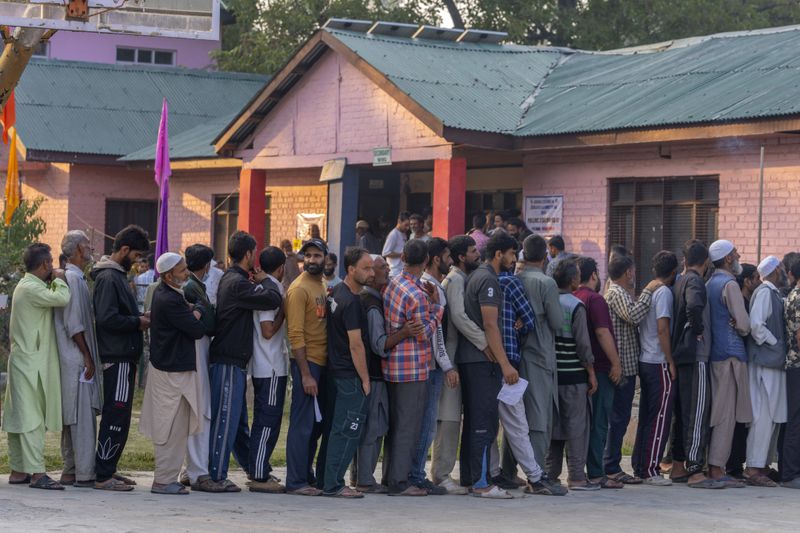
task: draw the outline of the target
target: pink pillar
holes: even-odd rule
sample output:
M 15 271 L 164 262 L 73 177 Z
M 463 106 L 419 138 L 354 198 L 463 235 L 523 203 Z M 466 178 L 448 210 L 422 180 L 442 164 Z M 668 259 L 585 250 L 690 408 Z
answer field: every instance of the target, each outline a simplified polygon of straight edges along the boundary
M 433 200 L 433 222 L 432 235 L 446 239 L 465 232 L 466 173 L 466 158 L 454 158 L 452 159 L 438 159 L 434 161 Z
M 257 169 L 244 169 L 240 170 L 239 204 L 238 229 L 246 231 L 255 237 L 259 252 L 265 243 L 265 222 L 264 217 L 265 207 L 266 171 Z

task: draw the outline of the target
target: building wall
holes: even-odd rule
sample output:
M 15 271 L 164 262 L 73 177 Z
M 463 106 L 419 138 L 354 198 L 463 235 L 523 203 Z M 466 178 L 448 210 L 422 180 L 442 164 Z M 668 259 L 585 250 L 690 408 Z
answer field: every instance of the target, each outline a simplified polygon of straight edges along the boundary
M 282 239 L 292 239 L 296 237 L 297 219 L 297 214 L 304 213 L 322 213 L 327 215 L 327 185 L 319 182 L 320 169 L 301 169 L 297 170 L 277 171 L 267 171 L 266 184 L 267 192 L 271 194 L 271 221 L 270 244 L 278 245 Z M 327 238 L 327 216 L 326 224 L 320 227 L 323 239 Z
M 23 199 L 30 200 L 40 197 L 44 200 L 37 214 L 45 221 L 46 230 L 41 240 L 60 253 L 60 245 L 62 237 L 69 229 L 68 213 L 70 186 L 70 164 L 48 164 L 43 170 L 31 172 L 20 171 L 20 176 L 22 183 L 21 195 Z
M 118 46 L 170 51 L 175 51 L 176 66 L 189 68 L 204 69 L 213 67 L 214 63 L 210 57 L 211 52 L 220 48 L 220 41 L 209 41 L 205 40 L 114 34 L 98 34 L 86 32 L 80 32 L 58 31 L 50 40 L 48 57 L 52 59 L 81 61 L 112 64 L 116 64 L 116 50 Z
M 719 237 L 733 241 L 745 262 L 756 262 L 759 188 L 759 142 L 765 142 L 765 174 L 762 257 L 772 254 L 781 257 L 788 251 L 800 249 L 800 235 L 796 230 L 796 222 L 800 216 L 800 142 L 796 138 L 782 137 L 760 141 L 749 139 L 727 139 L 670 146 L 671 159 L 659 157 L 658 146 L 611 148 L 531 155 L 524 159 L 525 178 L 524 195 L 564 195 L 563 231 L 568 251 L 596 257 L 603 271 L 606 265 L 608 221 L 608 184 L 610 178 L 633 178 L 719 175 Z
M 372 149 L 391 146 L 393 161 L 431 160 L 437 157 L 448 158 L 451 153 L 451 144 L 441 138 L 354 67 L 336 53 L 327 52 L 269 115 L 256 131 L 253 142 L 254 149 L 242 150 L 236 154 L 244 159 L 244 165 L 256 168 L 306 168 L 320 166 L 328 159 L 346 157 L 349 164 L 372 164 Z

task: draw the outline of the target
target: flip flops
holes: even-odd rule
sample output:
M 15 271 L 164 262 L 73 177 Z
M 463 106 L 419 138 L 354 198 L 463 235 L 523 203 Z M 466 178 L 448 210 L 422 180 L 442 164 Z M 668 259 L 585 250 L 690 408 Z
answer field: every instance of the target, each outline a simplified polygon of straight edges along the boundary
M 688 487 L 692 488 L 707 489 L 722 489 L 726 488 L 725 483 L 711 478 L 704 478 L 703 480 L 691 483 L 688 483 Z
M 94 484 L 94 488 L 98 490 L 114 491 L 119 492 L 124 492 L 131 491 L 135 488 L 131 485 L 128 485 L 123 482 L 116 479 L 112 478 L 102 482 L 96 481 Z
M 59 483 L 45 474 L 36 480 L 31 482 L 29 485 L 30 488 L 48 490 L 64 490 L 64 486 Z
M 117 473 L 116 473 L 112 475 L 112 479 L 114 479 L 123 483 L 126 485 L 133 486 L 137 485 L 136 481 L 130 478 Z
M 719 478 L 716 478 L 716 482 L 717 481 L 724 483 L 725 488 L 743 488 L 747 485 L 745 483 L 730 476 L 726 475 Z
M 503 489 L 495 485 L 488 491 L 480 492 L 473 490 L 472 496 L 480 498 L 495 499 L 513 499 L 513 496 Z
M 352 489 L 348 487 L 344 487 L 337 492 L 331 493 L 327 493 L 323 492 L 322 496 L 335 498 L 350 499 L 359 499 L 364 497 L 364 494 L 356 490 Z
M 29 474 L 24 477 L 24 478 L 17 480 L 12 480 L 9 478 L 8 484 L 12 485 L 17 485 L 30 484 L 33 477 Z
M 599 485 L 603 489 L 620 489 L 624 488 L 624 484 L 616 480 L 610 478 L 604 475 L 603 477 L 596 479 L 590 481 Z
M 178 482 L 173 482 L 169 484 L 161 487 L 153 485 L 151 488 L 151 493 L 157 494 L 170 495 L 188 495 L 189 491 L 182 484 Z
M 777 483 L 765 475 L 759 474 L 751 476 L 745 478 L 745 483 L 750 486 L 759 487 L 768 487 L 770 488 L 777 487 Z

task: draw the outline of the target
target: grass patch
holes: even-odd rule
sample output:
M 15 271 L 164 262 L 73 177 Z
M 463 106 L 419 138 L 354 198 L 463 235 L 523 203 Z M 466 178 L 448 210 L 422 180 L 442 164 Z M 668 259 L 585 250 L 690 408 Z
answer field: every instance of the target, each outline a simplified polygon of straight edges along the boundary
M 137 388 L 134 395 L 134 402 L 131 426 L 128 440 L 118 466 L 120 471 L 154 471 L 154 455 L 152 442 L 138 431 L 138 429 L 144 390 Z M 45 466 L 48 471 L 57 471 L 63 468 L 60 448 L 61 432 L 46 433 L 45 448 Z M 285 449 L 289 415 L 290 392 L 288 390 L 284 413 L 284 417 L 278 442 L 271 459 L 271 465 L 276 466 L 286 466 L 286 454 Z M 8 474 L 10 470 L 8 455 L 8 441 L 6 432 L 0 432 L 0 474 Z M 248 412 L 252 415 L 252 388 L 248 393 Z M 231 468 L 238 467 L 236 461 L 231 457 Z

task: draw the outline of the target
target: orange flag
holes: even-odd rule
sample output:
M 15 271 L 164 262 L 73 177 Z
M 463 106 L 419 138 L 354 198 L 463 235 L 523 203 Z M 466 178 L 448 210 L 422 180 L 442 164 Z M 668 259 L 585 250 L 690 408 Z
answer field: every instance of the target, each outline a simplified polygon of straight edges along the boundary
M 5 209 L 4 220 L 6 227 L 10 225 L 12 217 L 20 202 L 19 191 L 19 177 L 17 161 L 17 139 L 16 128 L 11 129 L 11 141 L 8 162 L 8 168 L 6 185 L 5 190 L 6 204 Z
M 2 137 L 4 145 L 9 143 L 9 136 L 8 134 L 10 129 L 15 126 L 15 98 L 13 90 L 12 92 L 3 108 L 0 120 L 3 125 Z

